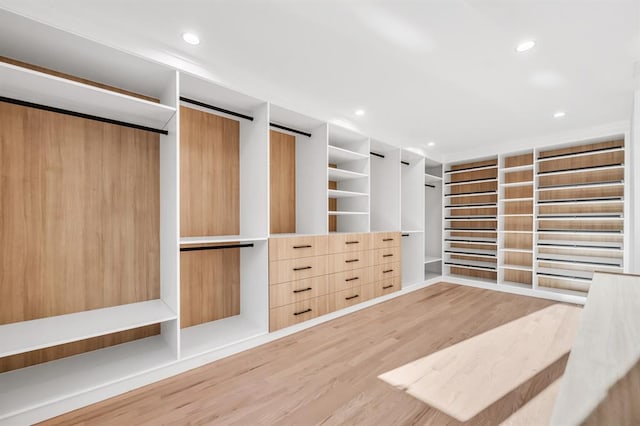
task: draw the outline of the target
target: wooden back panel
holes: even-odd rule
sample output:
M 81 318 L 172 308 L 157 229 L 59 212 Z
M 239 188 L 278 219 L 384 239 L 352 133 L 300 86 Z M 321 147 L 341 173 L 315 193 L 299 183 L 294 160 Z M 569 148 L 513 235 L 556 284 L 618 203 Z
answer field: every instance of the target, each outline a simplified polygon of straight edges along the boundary
M 234 235 L 240 234 L 240 127 L 238 121 L 182 106 L 180 112 L 180 218 L 181 236 L 186 237 L 201 236 Z
M 270 133 L 270 233 L 296 233 L 296 139 L 294 136 L 271 130 Z
M 0 103 L 0 254 L 0 324 L 15 322 L 159 298 L 159 136 L 152 133 L 4 103 Z

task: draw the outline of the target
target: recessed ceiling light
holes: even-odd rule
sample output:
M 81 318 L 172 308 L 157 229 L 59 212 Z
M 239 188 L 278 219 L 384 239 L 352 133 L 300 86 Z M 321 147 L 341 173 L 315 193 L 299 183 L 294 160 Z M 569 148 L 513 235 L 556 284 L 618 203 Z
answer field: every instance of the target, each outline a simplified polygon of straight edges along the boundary
M 436 145 L 436 143 L 434 142 L 431 142 L 427 143 L 427 145 L 428 147 L 432 147 Z
M 188 43 L 192 45 L 197 45 L 201 42 L 199 38 L 196 34 L 188 32 L 186 32 L 182 34 L 182 36 L 183 40 Z
M 517 45 L 516 50 L 516 52 L 520 53 L 525 52 L 531 49 L 535 46 L 536 42 L 533 40 L 526 40 L 528 41 L 524 41 Z
M 565 117 L 566 113 L 563 111 L 559 111 L 553 114 L 554 119 L 555 118 L 561 118 Z
M 355 111 L 355 115 L 359 116 L 363 116 L 365 115 L 365 111 L 362 109 L 358 109 Z

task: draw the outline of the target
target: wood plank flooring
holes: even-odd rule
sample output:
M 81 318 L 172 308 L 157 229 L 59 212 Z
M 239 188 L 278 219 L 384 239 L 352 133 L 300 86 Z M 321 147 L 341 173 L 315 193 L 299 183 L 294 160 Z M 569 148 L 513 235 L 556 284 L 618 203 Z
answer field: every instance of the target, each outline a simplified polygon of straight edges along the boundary
M 388 425 L 395 424 L 461 424 L 456 420 L 378 379 L 378 375 L 524 316 L 558 303 L 557 302 L 442 283 L 394 299 L 168 379 L 50 420 L 45 424 L 149 424 L 233 424 L 242 425 L 275 424 L 285 425 L 340 424 Z M 567 361 L 565 356 L 503 396 L 465 424 L 497 424 L 505 420 L 562 375 Z

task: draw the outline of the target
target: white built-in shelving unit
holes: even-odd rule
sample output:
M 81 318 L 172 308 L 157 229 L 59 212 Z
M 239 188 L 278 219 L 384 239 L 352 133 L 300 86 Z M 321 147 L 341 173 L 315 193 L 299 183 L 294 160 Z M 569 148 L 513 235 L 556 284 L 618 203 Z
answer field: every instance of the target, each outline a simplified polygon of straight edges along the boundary
M 425 193 L 425 232 L 424 236 L 425 244 L 424 275 L 424 280 L 436 279 L 442 275 L 442 269 L 443 241 L 442 237 L 443 203 L 443 171 L 441 163 L 429 159 L 425 159 L 424 189 Z
M 407 287 L 424 281 L 425 235 L 425 200 L 424 183 L 425 161 L 424 157 L 410 150 L 403 149 L 400 156 L 401 172 L 401 218 L 402 240 L 402 275 L 403 287 Z

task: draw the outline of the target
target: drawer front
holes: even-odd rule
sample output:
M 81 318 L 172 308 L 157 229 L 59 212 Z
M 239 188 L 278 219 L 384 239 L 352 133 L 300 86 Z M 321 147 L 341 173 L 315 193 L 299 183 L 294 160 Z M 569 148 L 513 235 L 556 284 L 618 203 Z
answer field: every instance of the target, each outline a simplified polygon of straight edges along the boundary
M 371 250 L 367 251 L 360 251 L 344 253 L 332 254 L 328 256 L 328 273 L 335 273 L 345 271 L 350 271 L 363 268 L 368 267 L 373 265 L 373 259 L 374 251 Z
M 380 232 L 378 233 L 372 233 L 373 244 L 373 248 L 377 249 L 391 247 L 401 247 L 401 232 Z
M 375 284 L 371 283 L 373 284 L 369 284 L 363 285 L 361 287 L 361 295 L 362 301 L 364 301 L 372 299 L 376 297 L 375 292 Z
M 373 265 L 377 265 L 401 262 L 401 247 L 391 247 L 389 248 L 378 249 L 374 251 Z
M 326 295 L 271 309 L 270 312 L 270 331 L 273 331 L 309 320 L 316 317 L 323 315 L 329 312 L 329 295 Z
M 332 311 L 342 309 L 362 302 L 363 300 L 362 290 L 361 286 L 354 286 L 353 288 L 333 293 L 333 297 L 332 304 L 330 307 Z
M 329 254 L 341 253 L 368 250 L 372 249 L 371 238 L 369 233 L 360 233 L 356 234 L 333 234 L 328 236 L 329 243 Z
M 270 286 L 270 308 L 278 307 L 328 294 L 329 290 L 328 279 L 326 275 L 324 276 L 316 277 L 300 280 Z
M 380 281 L 376 282 L 373 286 L 374 292 L 374 296 L 377 297 L 387 294 L 400 290 L 400 276 L 396 276 Z
M 363 268 L 336 273 L 328 275 L 328 279 L 329 291 L 332 293 L 349 289 L 356 286 L 373 283 L 374 269 L 372 266 L 367 268 Z
M 300 236 L 302 237 L 272 238 L 269 239 L 269 260 L 272 261 L 324 255 L 328 253 L 328 236 Z
M 325 275 L 327 272 L 327 256 L 319 256 L 317 257 L 310 257 L 297 259 L 293 259 L 270 262 L 269 271 L 269 280 L 271 285 Z
M 374 282 L 382 281 L 387 279 L 391 277 L 401 277 L 401 262 L 395 262 L 395 263 L 376 265 L 374 268 Z

